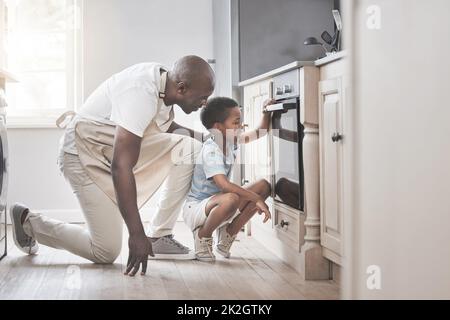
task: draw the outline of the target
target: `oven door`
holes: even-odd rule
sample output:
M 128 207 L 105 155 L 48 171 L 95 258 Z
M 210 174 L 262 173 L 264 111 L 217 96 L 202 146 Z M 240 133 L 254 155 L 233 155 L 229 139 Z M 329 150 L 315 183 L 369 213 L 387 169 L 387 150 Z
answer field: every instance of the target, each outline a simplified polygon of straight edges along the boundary
M 6 207 L 7 185 L 8 181 L 7 168 L 8 150 L 8 146 L 6 132 L 6 125 L 4 117 L 0 115 L 0 260 L 6 253 Z
M 273 162 L 273 180 L 272 182 L 274 186 L 272 195 L 276 202 L 280 202 L 302 211 L 304 207 L 304 186 L 302 152 L 303 130 L 304 129 L 299 120 L 299 98 L 282 101 L 273 105 L 268 106 L 265 111 L 272 112 L 271 149 Z

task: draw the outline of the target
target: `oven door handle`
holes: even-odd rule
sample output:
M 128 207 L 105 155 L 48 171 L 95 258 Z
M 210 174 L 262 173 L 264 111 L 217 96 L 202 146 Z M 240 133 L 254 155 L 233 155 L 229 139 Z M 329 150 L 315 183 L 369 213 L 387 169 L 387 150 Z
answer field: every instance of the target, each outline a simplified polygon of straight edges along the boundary
M 266 106 L 263 111 L 264 113 L 280 111 L 286 111 L 292 109 L 296 109 L 298 104 L 290 102 L 292 103 L 279 103 Z

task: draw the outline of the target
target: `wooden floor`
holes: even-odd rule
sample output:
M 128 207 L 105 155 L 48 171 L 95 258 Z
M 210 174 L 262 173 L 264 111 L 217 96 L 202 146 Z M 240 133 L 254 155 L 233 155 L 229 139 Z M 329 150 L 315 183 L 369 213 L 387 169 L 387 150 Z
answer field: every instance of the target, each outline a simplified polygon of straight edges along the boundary
M 332 281 L 303 281 L 297 272 L 285 264 L 251 237 L 239 233 L 238 240 L 233 246 L 231 259 L 218 258 L 214 264 L 196 261 L 150 261 L 146 276 L 137 276 L 133 278 L 123 275 L 128 250 L 125 239 L 122 253 L 113 265 L 97 265 L 64 251 L 41 246 L 37 256 L 26 256 L 14 246 L 9 231 L 8 254 L 0 263 L 0 299 L 215 299 L 339 299 L 339 287 Z M 177 239 L 193 248 L 192 235 L 181 221 L 176 227 L 175 232 Z

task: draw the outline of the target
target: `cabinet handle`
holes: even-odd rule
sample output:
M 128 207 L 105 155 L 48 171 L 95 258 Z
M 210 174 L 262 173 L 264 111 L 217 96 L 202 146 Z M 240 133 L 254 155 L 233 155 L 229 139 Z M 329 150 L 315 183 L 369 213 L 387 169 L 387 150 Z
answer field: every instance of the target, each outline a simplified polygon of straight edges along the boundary
M 289 224 L 289 222 L 287 221 L 281 220 L 280 224 L 281 228 L 284 228 L 284 226 L 288 226 Z
M 341 140 L 342 140 L 343 136 L 340 134 L 336 132 L 336 134 L 335 132 L 331 138 L 331 140 L 335 143 Z
M 243 180 L 242 184 L 243 182 L 243 186 L 244 185 L 250 182 L 248 181 L 250 180 Z

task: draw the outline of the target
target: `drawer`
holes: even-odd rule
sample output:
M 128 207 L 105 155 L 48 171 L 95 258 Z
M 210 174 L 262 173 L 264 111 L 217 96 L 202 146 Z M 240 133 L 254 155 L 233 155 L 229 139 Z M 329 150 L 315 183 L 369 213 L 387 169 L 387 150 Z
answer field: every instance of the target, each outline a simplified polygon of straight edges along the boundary
M 299 214 L 291 213 L 280 208 L 275 208 L 275 230 L 278 237 L 287 244 L 291 246 L 296 249 L 299 249 Z

